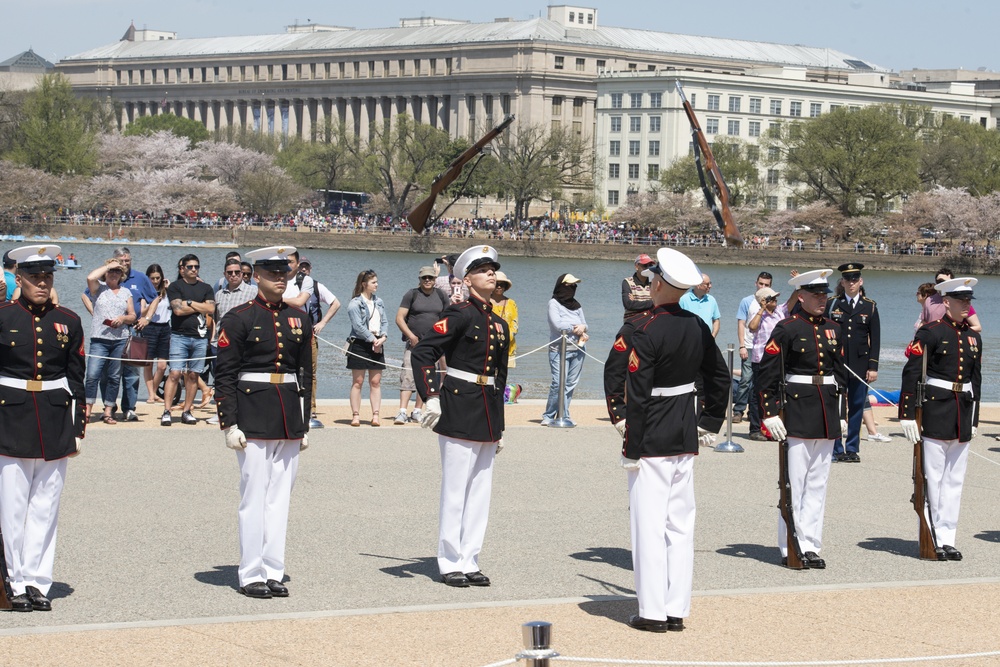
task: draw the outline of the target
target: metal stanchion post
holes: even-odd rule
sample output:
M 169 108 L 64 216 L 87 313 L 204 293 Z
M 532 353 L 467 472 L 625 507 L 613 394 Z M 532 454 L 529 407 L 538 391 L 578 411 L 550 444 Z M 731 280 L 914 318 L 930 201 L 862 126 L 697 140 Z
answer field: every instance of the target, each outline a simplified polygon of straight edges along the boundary
M 730 384 L 728 405 L 727 412 L 727 421 L 726 440 L 715 447 L 713 451 L 728 453 L 744 453 L 744 448 L 732 440 L 732 407 L 733 401 L 731 385 L 734 366 L 734 346 L 731 342 L 727 347 L 727 352 Z
M 558 653 L 550 648 L 551 640 L 551 623 L 543 621 L 533 621 L 522 624 L 522 636 L 525 650 L 517 654 L 517 661 L 525 660 L 527 667 L 549 667 L 551 658 L 558 657 Z
M 560 364 L 557 411 L 556 418 L 549 423 L 549 428 L 572 428 L 576 424 L 566 417 L 565 391 L 567 368 L 566 354 L 567 352 L 567 338 L 568 330 L 561 330 L 559 357 L 560 355 Z

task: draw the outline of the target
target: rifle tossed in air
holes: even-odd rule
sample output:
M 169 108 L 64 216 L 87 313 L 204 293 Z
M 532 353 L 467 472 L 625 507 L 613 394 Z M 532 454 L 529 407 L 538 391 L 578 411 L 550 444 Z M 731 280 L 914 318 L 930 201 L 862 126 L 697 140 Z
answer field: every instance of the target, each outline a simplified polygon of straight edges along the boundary
M 484 148 L 505 130 L 515 119 L 515 115 L 507 115 L 501 123 L 488 132 L 471 147 L 465 151 L 451 162 L 445 171 L 435 177 L 430 186 L 430 194 L 413 209 L 407 216 L 407 220 L 416 233 L 420 233 L 438 219 L 447 210 L 448 205 L 432 220 L 428 220 L 437 198 L 461 173 L 465 165 L 481 154 Z
M 691 105 L 687 99 L 680 82 L 676 80 L 675 85 L 681 97 L 682 105 L 691 126 L 695 161 L 702 189 L 708 206 L 711 210 L 719 227 L 723 232 L 728 243 L 741 248 L 744 242 L 733 217 L 729 202 L 729 190 Z

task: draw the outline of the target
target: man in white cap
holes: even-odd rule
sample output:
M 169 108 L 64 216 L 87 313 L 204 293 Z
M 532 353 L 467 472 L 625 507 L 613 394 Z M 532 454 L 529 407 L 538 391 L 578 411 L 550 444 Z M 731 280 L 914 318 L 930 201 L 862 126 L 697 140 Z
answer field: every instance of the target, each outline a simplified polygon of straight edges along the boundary
M 898 417 L 906 438 L 915 443 L 922 441 L 924 474 L 926 478 L 926 498 L 930 516 L 926 517 L 936 538 L 935 546 L 939 560 L 962 560 L 962 553 L 955 548 L 958 518 L 967 463 L 969 441 L 977 434 L 982 376 L 982 340 L 980 334 L 970 327 L 968 320 L 976 278 L 960 277 L 938 283 L 935 288 L 942 295 L 946 310 L 943 318 L 923 325 L 916 333 L 908 348 L 908 360 L 903 370 Z M 924 403 L 917 405 L 917 387 L 924 382 Z M 922 425 L 916 423 L 916 411 L 922 408 Z M 927 358 L 927 377 L 922 379 L 924 358 Z
M 760 365 L 759 387 L 764 428 L 779 442 L 787 440 L 787 469 L 790 486 L 792 512 L 804 568 L 825 569 L 825 562 L 820 556 L 826 492 L 834 442 L 847 428 L 842 416 L 846 411 L 847 372 L 843 360 L 840 326 L 824 316 L 829 288 L 827 277 L 833 273 L 830 268 L 797 274 L 788 284 L 797 289 L 801 310 L 791 317 L 777 324 L 765 346 Z M 788 564 L 788 527 L 779 513 L 778 541 L 783 566 Z
M 654 307 L 648 319 L 640 324 L 631 337 L 626 395 L 626 426 L 623 447 L 623 465 L 628 472 L 633 562 L 639 614 L 630 618 L 630 627 L 651 632 L 682 631 L 684 618 L 689 616 L 693 576 L 695 501 L 692 466 L 700 444 L 710 445 L 724 420 L 731 386 L 729 370 L 706 323 L 696 314 L 681 309 L 678 302 L 688 289 L 702 282 L 702 273 L 690 258 L 668 247 L 657 251 L 657 262 L 645 270 Z M 700 375 L 703 381 L 705 405 L 700 415 L 695 414 L 695 379 Z
M 49 611 L 52 607 L 47 595 L 52 584 L 59 505 L 69 458 L 78 453 L 85 433 L 85 363 L 84 334 L 78 315 L 52 303 L 51 296 L 58 245 L 36 245 L 12 249 L 8 255 L 17 263 L 15 279 L 21 293 L 17 300 L 0 305 L 0 434 L 0 521 L 6 565 L 1 573 L 14 612 Z
M 236 451 L 241 474 L 238 516 L 240 546 L 239 593 L 255 598 L 287 597 L 289 593 L 283 582 L 285 547 L 290 496 L 295 481 L 300 450 L 307 448 L 312 386 L 312 322 L 308 314 L 283 300 L 289 278 L 289 256 L 296 251 L 293 247 L 274 246 L 249 252 L 246 257 L 253 261 L 259 294 L 251 302 L 232 308 L 221 320 L 216 367 L 216 398 L 220 428 L 225 432 L 226 445 Z
M 478 561 L 488 522 L 494 457 L 501 448 L 504 425 L 504 390 L 506 385 L 509 330 L 506 321 L 492 313 L 491 295 L 495 288 L 495 272 L 500 268 L 497 252 L 491 246 L 477 246 L 464 251 L 455 262 L 454 275 L 461 276 L 471 295 L 467 301 L 449 305 L 412 351 L 411 358 L 416 389 L 424 403 L 423 428 L 432 428 L 438 435 L 442 466 L 442 485 L 440 498 L 438 564 L 443 583 L 452 587 L 490 586 L 490 579 L 481 572 Z M 443 356 L 447 361 L 447 375 L 440 379 L 436 362 Z

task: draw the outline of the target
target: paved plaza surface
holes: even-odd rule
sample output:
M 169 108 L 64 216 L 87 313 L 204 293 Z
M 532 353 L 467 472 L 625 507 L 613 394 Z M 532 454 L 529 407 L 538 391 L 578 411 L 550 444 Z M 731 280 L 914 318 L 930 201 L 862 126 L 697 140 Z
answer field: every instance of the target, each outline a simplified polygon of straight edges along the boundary
M 636 610 L 629 547 L 628 499 L 624 472 L 618 466 L 620 442 L 599 400 L 573 403 L 574 429 L 540 427 L 541 401 L 509 407 L 505 449 L 496 462 L 491 520 L 480 564 L 495 583 L 489 588 L 451 589 L 437 582 L 436 539 L 440 464 L 436 436 L 416 425 L 349 428 L 350 410 L 343 401 L 326 401 L 320 416 L 328 427 L 311 433 L 311 447 L 303 453 L 293 497 L 287 547 L 288 599 L 251 600 L 236 593 L 238 467 L 217 426 L 159 426 L 156 406 L 140 405 L 142 423 L 90 426 L 82 456 L 71 461 L 62 500 L 52 613 L 0 614 L 0 664 L 245 665 L 485 665 L 513 657 L 521 646 L 520 624 L 534 619 L 554 622 L 553 647 L 565 656 L 698 661 L 856 660 L 996 652 L 1000 585 L 1000 441 L 1000 407 L 987 407 L 971 449 L 958 536 L 963 562 L 923 562 L 916 558 L 917 521 L 911 505 L 911 449 L 889 409 L 877 409 L 880 431 L 894 436 L 891 443 L 862 442 L 861 464 L 834 464 L 830 479 L 824 536 L 825 571 L 790 571 L 777 565 L 777 445 L 747 441 L 745 423 L 733 427 L 745 454 L 722 454 L 703 448 L 694 472 L 698 504 L 694 597 L 686 632 L 655 635 L 633 631 L 624 624 Z M 998 665 L 999 654 L 932 664 Z M 395 396 L 383 403 L 383 414 L 395 414 Z

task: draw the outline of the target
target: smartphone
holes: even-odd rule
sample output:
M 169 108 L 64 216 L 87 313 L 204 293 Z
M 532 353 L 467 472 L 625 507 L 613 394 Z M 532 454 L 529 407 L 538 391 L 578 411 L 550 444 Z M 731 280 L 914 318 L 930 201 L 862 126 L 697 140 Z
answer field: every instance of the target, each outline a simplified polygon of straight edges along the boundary
M 461 284 L 452 286 L 452 297 L 461 299 L 463 290 Z
M 109 327 L 113 327 L 115 326 L 113 320 L 109 319 L 105 319 L 103 322 L 104 325 Z

